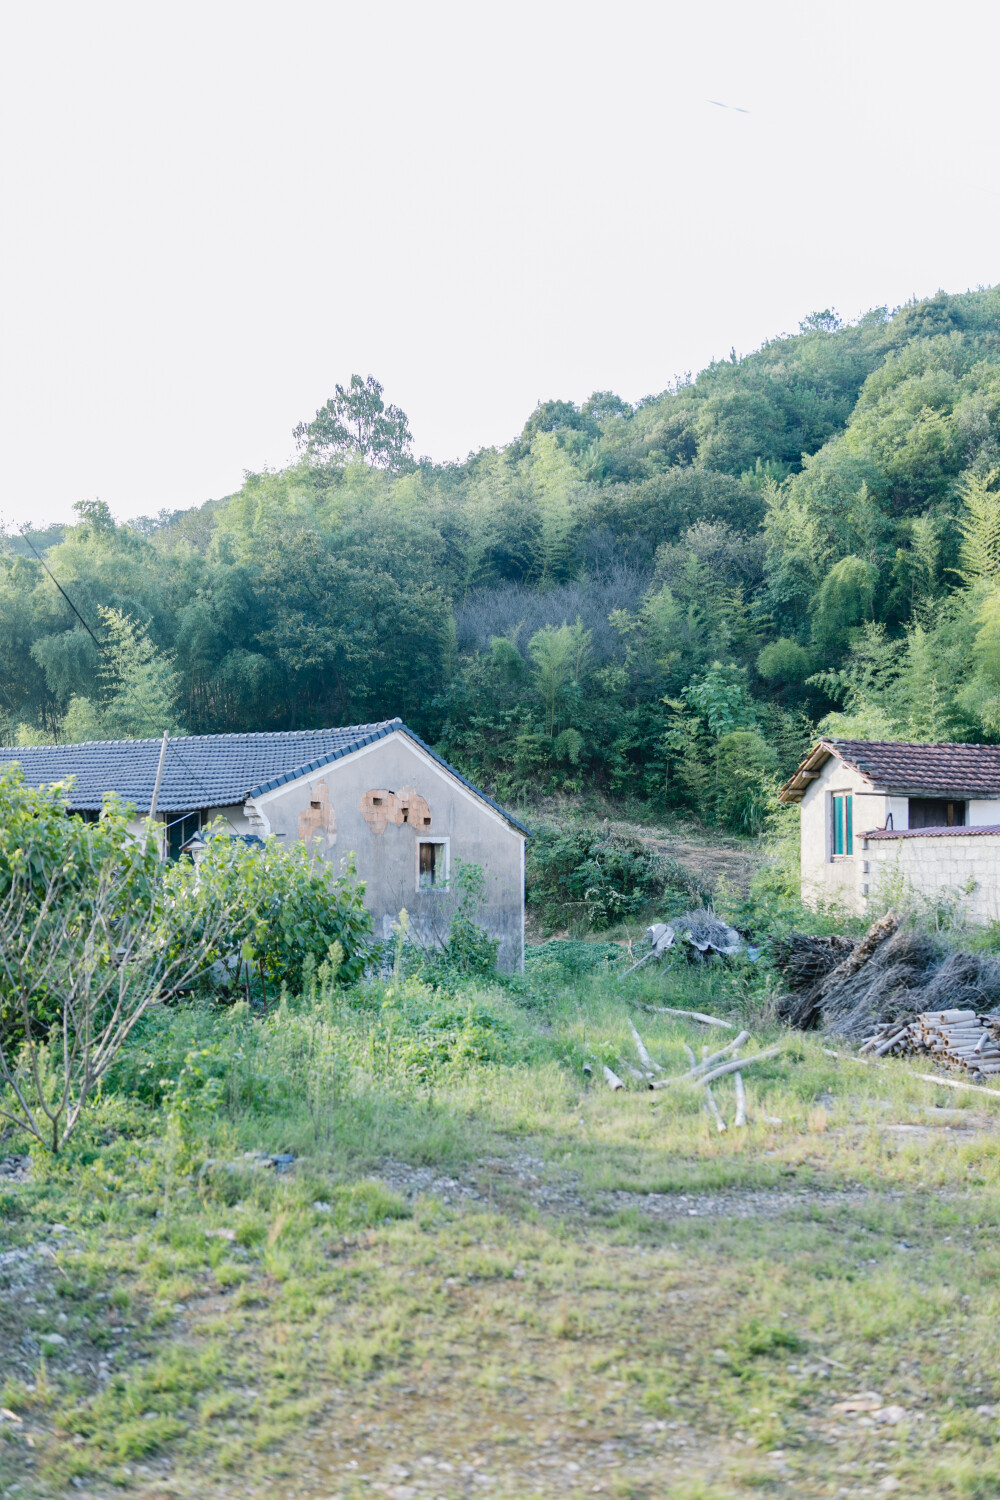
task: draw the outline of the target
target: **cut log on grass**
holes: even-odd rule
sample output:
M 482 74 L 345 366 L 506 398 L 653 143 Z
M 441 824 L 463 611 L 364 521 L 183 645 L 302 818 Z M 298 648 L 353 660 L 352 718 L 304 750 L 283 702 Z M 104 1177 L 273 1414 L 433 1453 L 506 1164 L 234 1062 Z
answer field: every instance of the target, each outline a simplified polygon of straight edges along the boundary
M 701 1086 L 705 1086 L 720 1077 L 777 1056 L 784 1049 L 780 1046 L 776 1046 L 746 1058 L 740 1058 L 722 1065 L 705 1074 L 694 1077 L 688 1074 L 655 1080 L 651 1087 L 658 1089 L 681 1083 L 691 1083 Z
M 734 1080 L 736 1104 L 736 1112 L 734 1122 L 734 1128 L 740 1128 L 745 1127 L 747 1122 L 746 1111 L 746 1093 L 741 1071 L 734 1074 Z
M 625 1089 L 625 1085 L 621 1078 L 610 1069 L 607 1065 L 603 1065 L 603 1073 L 605 1080 L 610 1088 L 614 1091 Z
M 718 1133 L 726 1133 L 726 1126 L 713 1096 L 710 1088 L 706 1088 L 705 1093 L 706 1101 L 709 1111 L 715 1122 Z
M 694 1011 L 661 1006 L 643 1005 L 640 1007 L 650 1013 L 659 1014 L 667 1014 L 695 1020 L 701 1023 L 731 1030 L 737 1029 L 734 1024 L 717 1017 Z
M 648 1073 L 641 1071 L 628 1062 L 621 1064 L 630 1077 L 631 1077 L 644 1087 L 652 1087 L 651 1079 L 652 1075 Z
M 703 1048 L 703 1061 L 692 1070 L 692 1076 L 696 1077 L 705 1072 L 732 1053 L 736 1052 L 741 1047 L 750 1039 L 750 1033 L 744 1030 L 724 1048 L 708 1056 L 704 1055 L 708 1049 Z
M 628 1018 L 628 1023 L 634 1042 L 641 1067 L 647 1071 L 655 1073 L 662 1071 L 652 1060 L 638 1032 L 630 1018 Z
M 958 1089 L 963 1089 L 981 1093 L 1000 1099 L 1000 1091 L 959 1080 L 936 1075 L 916 1074 L 911 1075 L 931 1084 L 939 1084 Z

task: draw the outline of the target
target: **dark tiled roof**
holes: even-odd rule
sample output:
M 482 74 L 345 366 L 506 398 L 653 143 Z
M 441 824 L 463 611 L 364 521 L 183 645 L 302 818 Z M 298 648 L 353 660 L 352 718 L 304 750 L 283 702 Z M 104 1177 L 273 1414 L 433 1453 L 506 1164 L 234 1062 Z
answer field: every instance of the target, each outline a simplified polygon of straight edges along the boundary
M 825 739 L 818 742 L 782 789 L 780 796 L 783 801 L 799 801 L 809 783 L 833 754 L 865 776 L 879 788 L 918 795 L 1000 796 L 1000 745 L 888 742 Z
M 211 735 L 169 739 L 157 811 L 166 813 L 237 805 L 341 758 L 401 730 L 453 776 L 517 828 L 526 833 L 524 826 L 460 775 L 397 718 L 380 723 L 310 731 Z M 106 793 L 113 790 L 143 813 L 150 807 L 161 747 L 160 738 L 32 747 L 0 747 L 0 763 L 20 762 L 27 783 L 37 786 L 74 778 L 68 802 L 72 810 L 99 810 Z
M 1000 795 L 1000 745 L 952 744 L 921 744 L 901 742 L 871 742 L 835 739 L 827 742 L 841 758 L 879 785 L 919 791 L 946 791 Z
M 1000 825 L 980 825 L 946 826 L 904 830 L 882 829 L 871 830 L 860 835 L 862 839 L 904 839 L 924 837 L 969 836 L 1000 835 Z

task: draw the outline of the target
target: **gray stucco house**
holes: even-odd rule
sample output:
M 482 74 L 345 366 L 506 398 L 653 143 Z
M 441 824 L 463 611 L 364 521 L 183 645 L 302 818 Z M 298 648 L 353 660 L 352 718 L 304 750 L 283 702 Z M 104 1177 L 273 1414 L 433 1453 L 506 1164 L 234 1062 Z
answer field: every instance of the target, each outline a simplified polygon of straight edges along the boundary
M 482 867 L 488 891 L 478 921 L 500 942 L 499 961 L 507 970 L 522 967 L 524 951 L 524 850 L 528 829 L 445 762 L 398 718 L 380 723 L 323 730 L 199 736 L 0 749 L 0 763 L 18 761 L 29 785 L 67 782 L 67 810 L 96 818 L 107 793 L 113 791 L 137 809 L 136 830 L 150 811 L 160 772 L 155 821 L 163 826 L 163 852 L 176 857 L 195 833 L 222 818 L 233 835 L 307 841 L 317 856 L 335 864 L 353 854 L 377 936 L 389 936 L 400 910 L 406 909 L 414 937 L 429 946 L 446 937 L 456 902 L 451 876 L 457 860 Z

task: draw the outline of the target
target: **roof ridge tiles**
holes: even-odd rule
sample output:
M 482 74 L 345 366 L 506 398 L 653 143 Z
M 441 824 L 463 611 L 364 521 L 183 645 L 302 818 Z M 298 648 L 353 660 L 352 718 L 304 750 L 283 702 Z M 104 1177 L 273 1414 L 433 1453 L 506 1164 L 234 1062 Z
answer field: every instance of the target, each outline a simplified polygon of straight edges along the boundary
M 342 735 L 353 736 L 403 724 L 402 718 L 396 717 L 391 719 L 362 724 L 284 731 L 238 731 L 193 735 L 179 734 L 169 736 L 170 742 L 189 746 L 207 743 L 262 742 L 270 743 L 297 738 Z M 62 742 L 32 746 L 0 746 L 0 754 L 13 756 L 16 751 L 55 753 L 88 748 L 158 746 L 162 743 L 162 736 Z
M 931 742 L 884 740 L 880 741 L 864 740 L 856 740 L 830 736 L 819 736 L 820 742 L 840 746 L 848 745 L 857 746 L 866 746 L 882 749 L 914 749 L 923 751 L 944 750 L 992 751 L 1000 753 L 1000 744 L 985 744 L 977 742 Z
M 480 799 L 522 832 L 529 832 L 522 823 L 450 765 L 397 717 L 371 723 L 310 730 L 270 731 L 172 737 L 165 764 L 159 806 L 164 813 L 236 805 L 322 768 L 400 731 Z M 113 786 L 124 800 L 142 811 L 150 806 L 155 766 L 162 740 L 158 739 L 91 741 L 49 746 L 0 747 L 0 766 L 19 762 L 28 784 L 43 785 L 73 781 L 67 804 L 77 810 L 100 809 L 106 794 Z

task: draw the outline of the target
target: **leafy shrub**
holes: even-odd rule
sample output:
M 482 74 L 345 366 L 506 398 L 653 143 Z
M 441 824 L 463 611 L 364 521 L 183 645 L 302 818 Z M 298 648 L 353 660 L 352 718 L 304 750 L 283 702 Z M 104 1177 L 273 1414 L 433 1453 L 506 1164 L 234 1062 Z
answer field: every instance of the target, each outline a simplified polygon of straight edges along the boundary
M 59 946 L 62 927 L 71 907 L 76 930 L 94 921 L 99 911 L 114 928 L 127 910 L 154 911 L 158 903 L 159 863 L 154 844 L 144 846 L 129 836 L 127 810 L 117 798 L 111 797 L 99 823 L 66 816 L 65 791 L 60 785 L 36 789 L 25 784 L 19 764 L 0 767 L 0 904 L 5 914 L 16 915 L 22 934 L 38 925 L 31 953 L 7 952 L 0 973 L 0 1036 L 14 1042 L 23 1033 L 25 1020 L 19 997 L 30 986 L 29 1018 L 36 1035 L 43 1035 L 61 1019 L 62 1009 L 56 975 L 45 978 L 50 956 L 47 939 Z
M 796 684 L 806 680 L 812 669 L 812 659 L 808 651 L 796 642 L 784 636 L 762 648 L 758 656 L 757 665 L 758 673 L 764 680 L 781 684 Z
M 549 932 L 565 924 L 584 931 L 598 931 L 637 914 L 646 906 L 672 892 L 682 908 L 700 894 L 690 876 L 630 835 L 585 829 L 564 831 L 549 826 L 536 829 L 527 849 L 526 880 L 527 902 L 537 908 L 544 928 Z
M 479 865 L 457 860 L 454 884 L 459 894 L 459 903 L 450 925 L 446 954 L 447 965 L 463 974 L 485 977 L 495 973 L 500 940 L 492 938 L 486 930 L 476 923 L 475 918 L 485 894 L 485 874 Z
M 353 879 L 353 867 L 338 877 L 325 862 L 314 859 L 299 841 L 286 847 L 269 838 L 263 848 L 246 845 L 242 840 L 219 836 L 210 839 L 207 853 L 198 865 L 192 897 L 209 905 L 223 900 L 230 915 L 229 938 L 232 952 L 239 953 L 258 978 L 267 999 L 284 985 L 293 990 L 302 989 L 304 970 L 324 962 L 337 944 L 337 977 L 342 984 L 358 979 L 364 968 L 366 951 L 371 935 L 371 918 L 363 903 L 363 887 Z M 174 865 L 169 876 L 181 887 L 191 884 L 191 865 Z
M 775 751 L 755 731 L 737 730 L 722 736 L 716 746 L 716 806 L 718 822 L 743 835 L 758 835 L 766 824 L 777 762 Z

